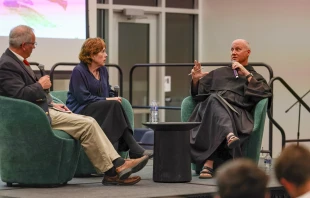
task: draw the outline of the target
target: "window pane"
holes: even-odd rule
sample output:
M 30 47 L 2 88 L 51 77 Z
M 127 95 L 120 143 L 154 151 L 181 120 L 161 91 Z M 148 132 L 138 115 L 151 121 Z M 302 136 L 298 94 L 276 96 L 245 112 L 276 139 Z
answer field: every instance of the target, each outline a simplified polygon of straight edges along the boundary
M 125 5 L 129 5 L 144 6 L 157 6 L 157 0 L 129 0 L 131 1 L 127 0 L 114 0 L 113 2 L 114 4 Z
M 194 15 L 170 13 L 166 15 L 166 63 L 193 63 L 194 59 Z M 171 99 L 171 101 L 166 100 L 165 106 L 180 107 L 183 99 L 189 95 L 190 85 L 190 81 L 191 79 L 188 75 L 191 69 L 191 66 L 181 67 L 166 67 L 166 76 L 171 76 L 171 91 L 165 93 L 165 98 Z M 166 110 L 165 121 L 168 122 L 173 122 L 180 121 L 180 111 L 172 110 Z
M 177 8 L 182 8 L 193 9 L 194 7 L 194 0 L 166 0 L 166 7 Z
M 97 9 L 97 36 L 103 38 L 104 40 L 105 36 L 105 14 L 106 10 L 101 9 Z
M 119 22 L 119 46 L 118 50 L 119 64 L 122 70 L 123 74 L 123 97 L 129 99 L 129 74 L 131 69 L 134 64 L 139 63 L 149 63 L 149 24 L 135 23 L 127 23 Z M 136 68 L 133 73 L 132 78 L 132 105 L 147 106 L 149 100 L 148 95 L 149 79 L 148 75 L 149 71 L 145 66 L 141 68 Z M 138 113 L 134 115 L 134 125 L 137 129 L 142 127 L 141 123 L 147 121 L 147 114 Z
M 105 0 L 97 0 L 97 3 L 100 4 L 106 4 L 108 2 Z

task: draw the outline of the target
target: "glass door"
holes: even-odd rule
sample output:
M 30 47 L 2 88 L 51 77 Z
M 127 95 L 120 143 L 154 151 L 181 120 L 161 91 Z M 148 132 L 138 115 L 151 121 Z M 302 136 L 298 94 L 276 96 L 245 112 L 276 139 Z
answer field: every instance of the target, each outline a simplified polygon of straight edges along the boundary
M 166 58 L 166 63 L 193 63 L 194 61 L 195 48 L 194 44 L 195 26 L 194 22 L 195 20 L 195 15 L 185 14 L 168 13 L 166 16 Z M 190 88 L 191 76 L 188 76 L 191 70 L 192 66 L 180 67 L 166 67 L 165 75 L 170 77 L 170 90 L 167 92 L 165 92 L 165 106 L 176 107 L 180 107 L 182 102 L 184 98 L 190 95 Z M 181 121 L 181 114 L 179 110 L 165 110 L 165 122 L 174 122 Z
M 129 18 L 121 13 L 114 12 L 113 37 L 112 42 L 113 57 L 110 57 L 110 62 L 118 64 L 121 68 L 123 73 L 123 97 L 129 100 L 129 81 L 130 71 L 134 64 L 141 63 L 157 63 L 157 21 L 155 15 L 145 15 L 143 19 L 133 18 Z M 151 100 L 156 99 L 156 94 L 158 89 L 157 82 L 158 74 L 156 67 L 145 68 L 147 67 L 140 67 L 135 69 L 132 75 L 132 106 L 148 106 Z M 135 128 L 139 128 L 142 127 L 142 122 L 148 121 L 149 109 L 134 108 Z M 118 80 L 117 70 L 111 68 L 109 71 L 111 85 L 117 84 Z

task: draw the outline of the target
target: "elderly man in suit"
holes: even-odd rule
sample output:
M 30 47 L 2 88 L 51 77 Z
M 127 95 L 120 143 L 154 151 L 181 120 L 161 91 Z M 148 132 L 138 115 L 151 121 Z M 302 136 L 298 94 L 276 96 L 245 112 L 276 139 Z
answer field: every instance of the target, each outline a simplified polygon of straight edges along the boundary
M 93 118 L 76 114 L 69 112 L 68 108 L 62 104 L 57 104 L 53 103 L 52 98 L 47 91 L 51 86 L 50 76 L 46 75 L 38 79 L 30 67 L 27 59 L 31 54 L 36 45 L 36 38 L 32 28 L 23 24 L 12 29 L 9 36 L 9 48 L 3 54 L 0 59 L 0 95 L 28 101 L 36 104 L 42 108 L 50 121 L 52 128 L 64 131 L 69 134 L 74 138 L 80 141 L 87 155 L 94 166 L 99 173 L 105 173 L 102 183 L 105 185 L 132 185 L 137 183 L 142 179 L 138 176 L 130 177 L 131 173 L 134 173 L 142 169 L 146 164 L 148 160 L 148 155 L 134 160 L 125 160 L 119 156 L 111 143 L 103 132 L 101 128 Z

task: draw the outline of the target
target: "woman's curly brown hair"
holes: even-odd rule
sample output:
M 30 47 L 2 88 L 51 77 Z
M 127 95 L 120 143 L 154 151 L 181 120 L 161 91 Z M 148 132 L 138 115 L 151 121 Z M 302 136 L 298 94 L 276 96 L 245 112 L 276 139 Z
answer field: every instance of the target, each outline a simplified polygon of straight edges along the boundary
M 104 40 L 98 37 L 96 38 L 88 38 L 83 44 L 80 51 L 79 56 L 79 60 L 82 62 L 86 63 L 87 65 L 92 63 L 92 56 L 97 54 L 103 50 L 106 46 Z

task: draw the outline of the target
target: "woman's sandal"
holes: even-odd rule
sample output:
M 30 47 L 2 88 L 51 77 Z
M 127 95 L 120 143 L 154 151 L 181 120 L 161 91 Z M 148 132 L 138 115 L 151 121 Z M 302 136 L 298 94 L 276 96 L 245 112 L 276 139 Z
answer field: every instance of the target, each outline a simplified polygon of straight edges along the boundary
M 240 139 L 233 134 L 232 134 L 228 136 L 227 139 L 227 145 L 229 149 L 233 149 L 240 145 Z
M 206 166 L 205 165 L 200 173 L 199 178 L 202 179 L 208 179 L 213 178 L 214 172 L 215 171 L 211 168 Z

